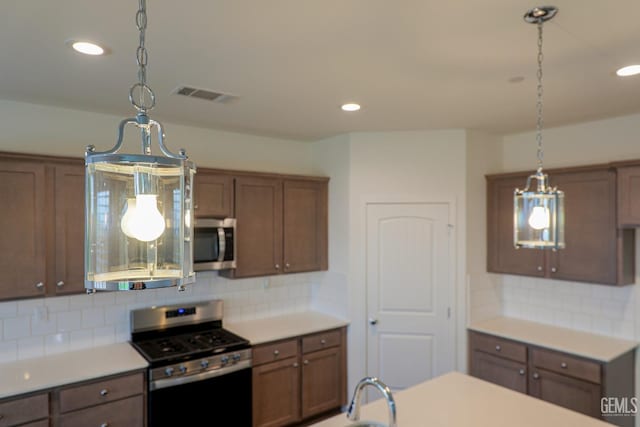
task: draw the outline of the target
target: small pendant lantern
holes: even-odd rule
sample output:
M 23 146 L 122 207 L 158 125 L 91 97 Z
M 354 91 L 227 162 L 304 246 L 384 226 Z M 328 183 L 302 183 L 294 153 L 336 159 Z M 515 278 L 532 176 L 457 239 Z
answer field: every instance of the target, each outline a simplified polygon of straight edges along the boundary
M 542 141 L 542 97 L 543 93 L 542 78 L 542 66 L 543 56 L 542 52 L 543 30 L 543 24 L 554 17 L 557 12 L 557 8 L 550 6 L 532 8 L 524 16 L 525 21 L 537 25 L 538 29 L 538 51 L 537 60 L 538 64 L 537 77 L 537 126 L 536 130 L 538 165 L 536 173 L 528 177 L 524 190 L 514 189 L 514 244 L 516 248 L 559 249 L 565 247 L 564 236 L 564 193 L 556 188 L 549 185 L 548 175 L 543 172 L 542 162 L 543 158 Z
M 108 151 L 96 152 L 94 146 L 88 146 L 85 155 L 86 162 L 85 185 L 86 196 L 85 247 L 85 287 L 89 293 L 99 290 L 128 290 L 176 286 L 181 290 L 195 279 L 192 256 L 193 228 L 192 192 L 195 166 L 187 157 L 183 148 L 176 155 L 165 146 L 163 126 L 158 122 L 150 119 L 146 113 L 155 106 L 155 95 L 146 82 L 147 52 L 144 45 L 147 22 L 146 0 L 139 0 L 136 22 L 140 35 L 140 43 L 136 53 L 139 70 L 138 74 L 139 82 L 133 85 L 129 92 L 129 100 L 137 110 L 136 117 L 122 120 L 119 125 L 117 143 Z M 125 125 L 133 124 L 140 130 L 142 139 L 142 154 L 121 154 Z M 161 155 L 153 155 L 151 148 L 152 132 L 155 128 Z

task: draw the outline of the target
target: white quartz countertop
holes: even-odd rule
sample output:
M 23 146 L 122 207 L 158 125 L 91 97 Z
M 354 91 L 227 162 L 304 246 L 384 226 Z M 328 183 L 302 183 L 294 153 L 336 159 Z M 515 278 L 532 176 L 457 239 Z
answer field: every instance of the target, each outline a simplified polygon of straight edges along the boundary
M 469 329 L 523 342 L 529 344 L 547 348 L 599 361 L 608 362 L 637 347 L 639 342 L 620 339 L 548 325 L 517 319 L 505 317 L 498 317 L 469 325 Z
M 0 364 L 0 398 L 56 387 L 64 385 L 140 369 L 145 369 L 148 365 L 147 361 L 128 343 L 116 344 L 22 360 Z
M 401 427 L 579 427 L 606 427 L 611 425 L 604 422 L 484 381 L 459 373 L 453 372 L 393 394 L 397 407 L 397 424 Z M 360 419 L 388 423 L 388 409 L 384 398 L 362 406 Z M 347 419 L 345 414 L 341 414 L 314 425 L 314 427 L 345 427 L 353 422 Z M 372 389 L 372 395 L 378 392 Z
M 321 331 L 347 326 L 350 322 L 344 319 L 313 311 L 308 311 L 246 321 L 224 323 L 224 328 L 248 340 L 253 345 L 274 341 Z

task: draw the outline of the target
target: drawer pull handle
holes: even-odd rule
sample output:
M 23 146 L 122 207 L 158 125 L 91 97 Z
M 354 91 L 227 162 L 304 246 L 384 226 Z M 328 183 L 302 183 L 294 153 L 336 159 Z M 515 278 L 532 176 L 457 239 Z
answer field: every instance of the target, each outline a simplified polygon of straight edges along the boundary
M 525 376 L 525 371 L 524 369 L 520 369 L 519 371 L 519 375 L 523 376 L 524 374 Z
M 34 286 L 38 289 L 42 289 L 44 288 L 44 284 L 43 282 L 39 282 Z
M 294 368 L 298 368 L 299 366 L 300 365 L 296 362 L 292 365 Z
M 552 274 L 553 273 L 557 272 L 557 268 L 556 267 L 552 267 L 551 270 Z
M 537 269 L 537 271 L 541 272 L 543 269 L 543 267 L 542 266 L 538 266 Z
M 100 395 L 103 396 L 103 397 L 108 395 L 109 391 L 108 389 L 103 389 L 100 391 Z
M 533 376 L 533 378 L 537 380 L 538 378 L 539 380 L 540 376 L 538 373 L 534 373 Z
M 326 344 L 326 340 L 325 339 L 321 339 L 320 343 L 321 345 L 325 345 Z
M 275 349 L 273 353 L 274 357 L 278 357 L 280 353 L 279 350 Z
M 501 347 L 500 345 L 496 345 L 495 349 L 498 353 L 499 352 L 501 351 Z
M 562 369 L 567 369 L 568 367 L 567 363 L 563 362 L 562 362 L 560 366 L 561 366 Z
M 103 423 L 99 426 L 102 427 L 109 427 L 110 424 L 107 422 Z
M 304 365 L 308 365 L 309 364 L 309 360 L 304 360 L 303 363 Z

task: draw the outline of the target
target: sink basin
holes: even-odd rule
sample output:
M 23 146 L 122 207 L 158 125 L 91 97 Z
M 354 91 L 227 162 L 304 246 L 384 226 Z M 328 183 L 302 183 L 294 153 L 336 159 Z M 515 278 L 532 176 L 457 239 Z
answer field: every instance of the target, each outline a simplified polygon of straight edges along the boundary
M 388 424 L 383 423 L 375 421 L 369 421 L 366 420 L 362 421 L 358 421 L 354 423 L 348 425 L 345 427 L 388 427 Z

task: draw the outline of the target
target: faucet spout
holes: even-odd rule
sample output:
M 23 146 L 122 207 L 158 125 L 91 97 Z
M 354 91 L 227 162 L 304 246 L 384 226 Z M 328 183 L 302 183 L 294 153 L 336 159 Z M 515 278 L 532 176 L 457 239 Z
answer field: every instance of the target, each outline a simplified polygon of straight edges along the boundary
M 362 390 L 367 386 L 372 386 L 378 389 L 383 395 L 387 402 L 389 413 L 389 427 L 397 427 L 396 404 L 390 389 L 381 381 L 375 377 L 365 377 L 357 384 L 347 412 L 347 418 L 353 421 L 358 421 L 360 418 L 360 410 Z

